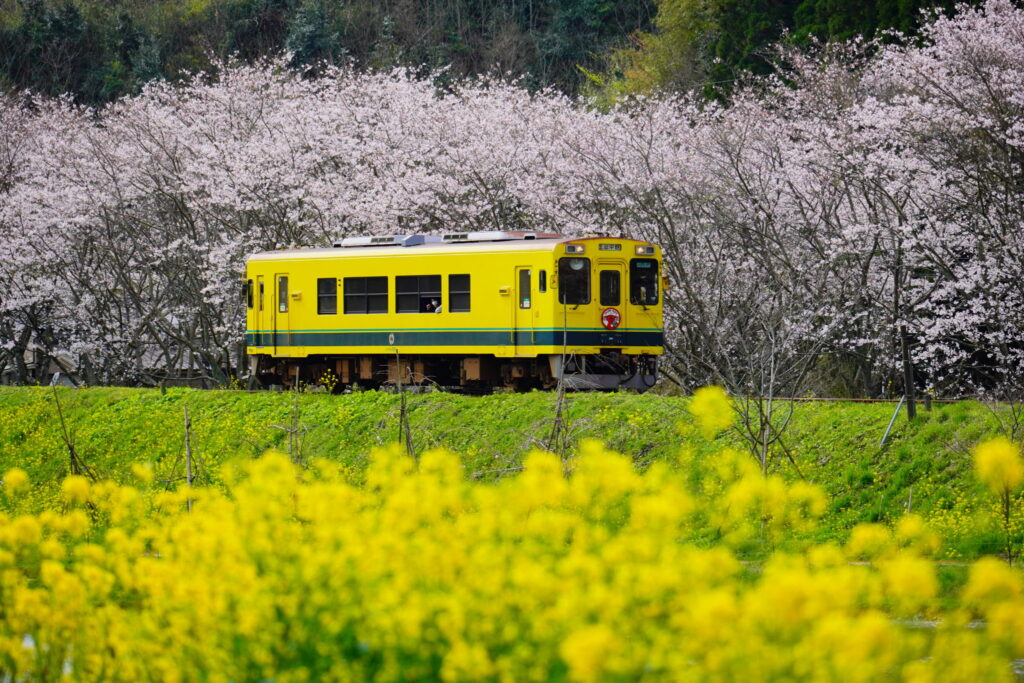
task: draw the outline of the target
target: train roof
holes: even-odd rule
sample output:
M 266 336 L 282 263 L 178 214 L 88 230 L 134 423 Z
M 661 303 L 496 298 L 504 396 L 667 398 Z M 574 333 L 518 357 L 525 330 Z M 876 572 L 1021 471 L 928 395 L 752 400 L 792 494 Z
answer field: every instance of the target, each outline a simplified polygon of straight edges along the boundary
M 348 238 L 328 248 L 290 248 L 256 253 L 249 257 L 248 261 L 303 260 L 313 260 L 323 258 L 379 257 L 408 256 L 422 254 L 506 253 L 512 251 L 528 251 L 539 252 L 552 251 L 560 244 L 599 240 L 648 244 L 652 243 L 629 238 L 600 235 L 575 238 L 549 233 L 467 233 L 489 235 L 509 235 L 486 239 L 442 239 L 449 236 L 417 235 L 405 236 Z M 368 240 L 381 240 L 371 244 Z

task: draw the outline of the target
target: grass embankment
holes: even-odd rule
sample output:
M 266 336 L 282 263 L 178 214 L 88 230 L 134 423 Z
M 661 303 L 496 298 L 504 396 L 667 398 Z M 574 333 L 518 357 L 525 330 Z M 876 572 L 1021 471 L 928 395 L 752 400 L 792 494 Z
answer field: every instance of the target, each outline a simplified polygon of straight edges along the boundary
M 187 405 L 192 427 L 190 438 L 200 482 L 217 482 L 222 465 L 277 449 L 305 462 L 320 457 L 340 462 L 358 478 L 373 448 L 400 439 L 400 397 L 373 391 L 348 395 L 253 393 L 175 389 L 165 391 L 110 388 L 82 390 L 58 390 L 65 421 L 78 456 L 101 477 L 131 482 L 133 463 L 151 463 L 157 480 L 176 487 L 185 474 L 184 411 Z M 990 520 L 991 496 L 974 480 L 969 449 L 1001 428 L 994 410 L 975 401 L 935 406 L 911 424 L 901 414 L 884 450 L 878 444 L 895 407 L 891 404 L 799 403 L 785 438 L 798 466 L 777 455 L 772 469 L 790 480 L 802 476 L 824 487 L 831 499 L 822 534 L 841 538 L 858 521 L 892 521 L 909 507 L 932 521 L 947 540 L 947 556 L 966 557 L 1000 550 L 1002 539 Z M 517 472 L 530 449 L 544 446 L 552 430 L 555 395 L 537 393 L 478 397 L 437 394 L 408 396 L 408 422 L 416 452 L 442 446 L 459 454 L 469 477 L 486 480 Z M 692 436 L 693 456 L 680 459 L 681 432 L 692 428 L 686 398 L 623 394 L 582 394 L 569 396 L 564 422 L 571 443 L 590 436 L 631 457 L 640 469 L 659 460 L 700 470 L 705 456 L 728 443 L 743 448 L 742 438 L 733 431 L 711 443 Z M 70 471 L 70 462 L 51 389 L 1 387 L 0 392 L 0 472 L 17 465 L 37 484 L 32 497 L 41 504 L 55 494 L 57 482 Z

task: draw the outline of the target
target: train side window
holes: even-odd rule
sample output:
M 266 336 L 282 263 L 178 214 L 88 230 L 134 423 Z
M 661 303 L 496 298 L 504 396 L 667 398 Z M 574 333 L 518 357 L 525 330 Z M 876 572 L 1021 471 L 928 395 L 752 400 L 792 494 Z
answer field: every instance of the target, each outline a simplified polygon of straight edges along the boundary
M 621 302 L 621 297 L 620 290 L 621 286 L 620 279 L 620 273 L 615 270 L 602 270 L 600 273 L 600 305 L 605 306 L 618 306 Z
M 630 303 L 635 305 L 652 306 L 657 304 L 659 296 L 658 285 L 659 281 L 658 274 L 658 262 L 654 259 L 632 259 L 630 263 Z
M 343 282 L 344 302 L 344 314 L 364 314 L 387 313 L 388 309 L 388 299 L 387 276 L 367 277 L 344 278 Z
M 546 270 L 540 270 L 538 278 L 538 289 L 539 293 L 545 293 L 547 290 L 547 274 Z
M 531 270 L 522 268 L 519 272 L 519 308 L 523 309 L 527 309 L 531 308 Z
M 386 314 L 388 311 L 388 278 L 384 276 L 368 277 L 366 286 L 367 292 L 367 312 L 371 314 Z
M 449 274 L 448 279 L 449 298 L 448 309 L 451 312 L 470 312 L 470 274 Z
M 591 300 L 590 281 L 590 259 L 580 257 L 567 257 L 559 259 L 558 285 L 559 303 L 571 305 L 589 304 Z
M 246 303 L 248 309 L 252 309 L 254 306 L 254 295 L 253 280 L 248 278 L 244 286 Z
M 317 278 L 317 313 L 320 315 L 332 315 L 337 313 L 337 279 L 333 278 Z
M 416 276 L 396 276 L 396 313 L 432 313 L 437 311 L 441 301 L 441 275 L 418 275 Z
M 288 276 L 283 276 L 278 278 L 278 311 L 282 313 L 288 312 Z
M 263 312 L 264 308 L 264 283 L 261 278 L 258 287 L 258 310 Z

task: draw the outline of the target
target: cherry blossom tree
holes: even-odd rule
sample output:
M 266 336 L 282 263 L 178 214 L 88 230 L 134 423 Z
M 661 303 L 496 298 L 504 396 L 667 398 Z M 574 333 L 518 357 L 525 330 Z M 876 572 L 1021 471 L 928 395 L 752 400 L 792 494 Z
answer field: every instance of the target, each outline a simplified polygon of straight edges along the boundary
M 774 396 L 806 391 L 874 395 L 905 392 L 904 365 L 916 371 L 912 382 L 949 394 L 1013 384 L 1024 350 L 1024 172 L 1024 12 L 1006 0 L 932 18 L 918 40 L 875 44 L 854 42 L 785 54 L 785 77 L 757 79 L 737 88 L 728 107 L 666 93 L 637 98 L 604 112 L 554 92 L 533 92 L 496 78 L 453 84 L 443 91 L 405 71 L 367 73 L 327 66 L 312 80 L 290 69 L 286 58 L 254 66 L 225 64 L 184 84 L 154 83 L 141 93 L 95 111 L 26 95 L 0 101 L 0 362 L 18 382 L 33 379 L 23 360 L 29 348 L 93 382 L 151 383 L 187 371 L 218 383 L 245 372 L 240 276 L 247 253 L 296 245 L 324 245 L 347 235 L 514 229 L 629 235 L 662 243 L 673 288 L 667 299 L 667 374 L 685 387 L 727 379 L 737 392 Z

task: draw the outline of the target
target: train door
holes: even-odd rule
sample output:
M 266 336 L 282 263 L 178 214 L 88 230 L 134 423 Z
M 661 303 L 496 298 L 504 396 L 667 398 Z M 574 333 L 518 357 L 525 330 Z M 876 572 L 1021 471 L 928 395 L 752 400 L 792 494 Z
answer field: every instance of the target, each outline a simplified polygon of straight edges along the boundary
M 256 282 L 254 295 L 256 299 L 254 303 L 255 314 L 254 321 L 254 345 L 262 347 L 266 344 L 266 338 L 268 327 L 266 304 L 266 297 L 264 276 L 258 275 L 256 278 Z
M 287 273 L 276 273 L 275 278 L 275 292 L 273 314 L 273 327 L 272 331 L 274 351 L 277 355 L 279 345 L 290 346 L 289 334 L 290 330 L 289 315 L 289 277 Z
M 621 261 L 612 261 L 600 260 L 598 264 L 598 302 L 600 306 L 600 323 L 605 330 L 613 331 L 627 328 L 625 301 L 623 292 L 626 279 L 626 270 L 625 263 Z
M 513 338 L 517 354 L 530 350 L 533 344 L 533 308 L 535 303 L 533 289 L 533 268 L 520 266 L 515 268 L 516 274 L 515 280 L 516 284 Z

